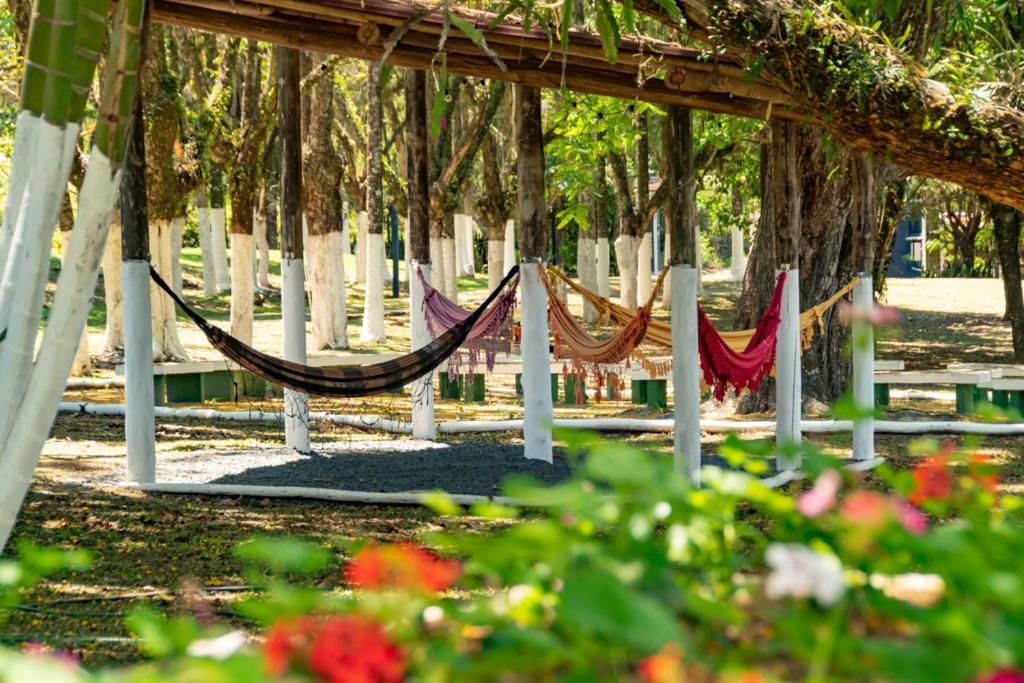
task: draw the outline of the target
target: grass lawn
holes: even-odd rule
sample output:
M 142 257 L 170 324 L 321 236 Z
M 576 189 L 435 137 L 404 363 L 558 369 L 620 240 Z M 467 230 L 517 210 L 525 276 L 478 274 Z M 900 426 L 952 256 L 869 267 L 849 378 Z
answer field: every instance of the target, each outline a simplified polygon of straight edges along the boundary
M 288 533 L 330 549 L 336 561 L 317 579 L 324 587 L 342 589 L 340 570 L 348 542 L 359 538 L 404 539 L 449 525 L 483 526 L 483 521 L 439 517 L 419 508 L 332 504 L 297 500 L 150 495 L 116 486 L 124 467 L 123 419 L 62 414 L 56 422 L 15 533 L 16 541 L 90 549 L 95 560 L 91 569 L 41 584 L 27 595 L 24 609 L 1 616 L 0 641 L 6 644 L 40 640 L 73 651 L 91 665 L 139 658 L 139 648 L 123 628 L 123 615 L 137 604 L 151 604 L 171 612 L 185 610 L 199 593 L 217 610 L 229 613 L 232 602 L 248 594 L 241 566 L 231 552 L 236 543 L 255 534 Z M 889 283 L 886 300 L 904 313 L 900 333 L 880 341 L 879 357 L 905 359 L 910 367 L 938 367 L 952 361 L 1009 361 L 1009 330 L 1002 321 L 1002 290 L 999 280 L 894 280 Z M 199 449 L 225 450 L 252 444 L 283 444 L 283 429 L 275 425 L 170 419 L 157 422 L 158 454 Z M 489 402 L 477 405 L 438 400 L 438 419 L 503 419 L 522 415 L 509 378 L 488 382 Z M 363 287 L 349 284 L 350 337 L 356 350 L 404 349 L 408 347 L 406 301 L 386 299 L 388 343 L 368 348 L 357 343 Z M 1013 490 L 1024 490 L 1024 439 L 994 437 L 975 446 L 1005 465 L 1002 485 Z M 227 320 L 229 296 L 203 298 L 197 250 L 185 250 L 186 296 L 213 320 Z M 404 417 L 409 413 L 407 396 L 355 401 L 313 400 L 313 409 Z M 275 354 L 280 350 L 279 296 L 271 291 L 259 303 L 255 328 L 256 346 Z M 704 299 L 713 316 L 724 325 L 729 320 L 739 287 L 719 277 L 708 277 Z M 892 402 L 894 418 L 933 417 L 953 420 L 951 401 Z M 646 410 L 625 402 L 557 407 L 557 416 L 650 415 Z M 876 447 L 896 468 L 910 465 L 906 437 L 879 436 Z M 316 424 L 315 442 L 383 438 L 355 429 Z M 217 358 L 200 334 L 182 319 L 180 329 L 185 346 L 195 358 Z M 670 435 L 617 435 L 666 458 L 672 449 Z M 460 279 L 460 300 L 467 305 L 483 299 L 486 277 Z M 105 315 L 100 291 L 89 322 L 93 350 L 101 348 Z M 124 398 L 117 388 L 69 394 L 67 400 L 119 402 Z M 850 450 L 849 434 L 810 436 L 830 453 Z M 506 443 L 518 440 L 516 433 L 456 437 Z M 722 436 L 704 435 L 704 453 L 713 453 Z M 280 402 L 268 401 L 225 408 L 280 408 Z M 279 285 L 277 253 L 271 255 L 272 286 Z M 728 415 L 731 406 L 705 405 L 708 414 Z

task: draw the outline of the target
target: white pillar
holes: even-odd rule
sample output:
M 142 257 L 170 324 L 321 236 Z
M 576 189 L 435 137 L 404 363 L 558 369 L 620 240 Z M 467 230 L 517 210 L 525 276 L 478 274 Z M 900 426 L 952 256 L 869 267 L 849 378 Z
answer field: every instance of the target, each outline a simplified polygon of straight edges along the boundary
M 231 277 L 228 265 L 226 227 L 225 208 L 209 208 L 211 236 L 211 242 L 217 293 L 223 293 L 229 291 L 231 286 Z
M 700 397 L 700 365 L 698 348 L 697 317 L 697 270 L 689 265 L 673 265 L 671 269 L 672 296 L 674 304 L 671 310 L 672 361 L 674 440 L 674 462 L 676 469 L 684 472 L 695 484 L 699 484 L 699 473 L 701 464 Z
M 424 278 L 429 285 L 431 278 L 431 264 L 420 264 L 414 260 L 408 260 L 409 299 L 411 327 L 411 350 L 415 351 L 430 343 L 432 338 L 423 310 L 424 290 L 415 269 L 420 266 Z M 414 438 L 431 440 L 435 439 L 433 371 L 412 383 L 411 387 L 412 409 L 412 426 Z
M 735 282 L 742 281 L 746 266 L 746 258 L 744 252 L 743 235 L 741 229 L 736 225 L 731 226 L 731 266 L 730 279 Z
M 610 252 L 609 239 L 606 237 L 599 237 L 597 241 L 596 253 L 597 267 L 597 291 L 599 295 L 606 298 L 610 297 Z
M 853 347 L 852 351 L 853 369 L 853 395 L 854 403 L 858 410 L 874 410 L 874 356 L 873 329 L 870 319 L 871 312 L 874 304 L 872 276 L 861 272 L 858 276 L 860 280 L 853 290 Z M 868 460 L 874 458 L 874 417 L 865 417 L 854 421 L 853 430 L 853 457 L 857 460 Z
M 799 269 L 790 269 L 787 275 L 782 299 L 781 316 L 778 334 L 776 361 L 776 439 L 778 447 L 801 442 L 801 357 L 799 319 Z M 777 469 L 782 470 L 794 470 L 799 468 L 800 460 L 780 457 L 777 461 Z
M 156 481 L 155 464 L 155 443 L 154 388 L 152 362 L 152 342 L 149 270 L 149 262 L 141 260 L 127 260 L 121 264 L 124 317 L 125 402 L 126 406 L 125 429 L 127 453 L 127 467 L 129 480 L 140 483 L 152 483 Z
M 653 251 L 652 236 L 650 232 L 645 232 L 640 240 L 638 249 L 637 262 L 637 301 L 639 305 L 644 305 L 650 297 L 652 286 L 652 267 Z
M 515 232 L 515 224 L 514 219 L 509 218 L 506 222 L 505 228 L 503 276 L 511 269 L 516 262 L 515 255 L 515 247 L 516 243 Z
M 553 407 L 551 391 L 551 373 L 549 349 L 548 314 L 548 302 L 547 293 L 540 280 L 540 269 L 544 267 L 540 261 L 522 262 L 520 276 L 521 300 L 521 349 L 523 360 L 522 384 L 524 395 L 524 409 L 523 428 L 526 458 L 542 460 L 549 463 L 553 461 L 552 439 Z
M 283 258 L 281 262 L 282 292 L 283 344 L 284 357 L 286 360 L 303 364 L 307 363 L 306 342 L 306 329 L 304 271 L 303 259 L 291 259 Z M 307 394 L 285 389 L 284 394 L 284 403 L 286 446 L 301 452 L 310 452 L 310 441 L 308 399 Z

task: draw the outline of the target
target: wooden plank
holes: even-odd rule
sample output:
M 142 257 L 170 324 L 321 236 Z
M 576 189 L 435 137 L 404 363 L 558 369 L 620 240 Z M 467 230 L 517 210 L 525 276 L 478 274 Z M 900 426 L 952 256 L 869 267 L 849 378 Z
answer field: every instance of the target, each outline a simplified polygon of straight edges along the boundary
M 993 378 L 1024 378 L 1024 365 L 1014 364 L 997 364 L 975 363 L 951 363 L 946 366 L 948 370 L 952 370 L 961 371 L 965 370 L 972 371 L 986 371 L 990 372 Z
M 904 371 L 900 372 L 875 372 L 875 384 L 938 384 L 975 385 L 991 379 L 991 373 L 983 371 Z
M 880 360 L 876 359 L 874 364 L 876 373 L 880 372 L 901 371 L 905 370 L 905 361 L 901 360 Z
M 1001 391 L 1019 392 L 1024 391 L 1024 378 L 998 378 L 994 377 L 986 381 L 979 382 L 977 386 L 980 388 Z

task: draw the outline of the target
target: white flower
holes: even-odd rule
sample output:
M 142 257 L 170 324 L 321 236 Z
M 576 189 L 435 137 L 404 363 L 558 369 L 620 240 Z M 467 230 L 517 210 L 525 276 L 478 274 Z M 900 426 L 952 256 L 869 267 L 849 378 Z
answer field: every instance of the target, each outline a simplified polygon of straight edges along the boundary
M 194 657 L 205 657 L 217 660 L 226 660 L 236 652 L 245 644 L 247 637 L 246 633 L 240 630 L 236 630 L 217 637 L 193 641 L 187 648 L 187 655 Z
M 776 599 L 784 597 L 805 598 L 813 597 L 819 605 L 826 606 L 834 604 L 844 593 L 845 587 L 841 563 L 834 555 L 820 553 L 806 546 L 795 544 L 772 544 L 767 548 L 766 559 L 771 571 L 765 585 L 766 592 L 769 598 Z

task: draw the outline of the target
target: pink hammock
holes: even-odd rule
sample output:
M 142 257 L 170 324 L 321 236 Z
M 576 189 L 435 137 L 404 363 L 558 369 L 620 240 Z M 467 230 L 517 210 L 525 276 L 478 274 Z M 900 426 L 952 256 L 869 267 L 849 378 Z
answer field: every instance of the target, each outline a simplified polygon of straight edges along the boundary
M 464 343 L 468 364 L 468 375 L 472 378 L 478 364 L 480 351 L 484 353 L 487 369 L 493 371 L 496 356 L 498 352 L 510 353 L 511 349 L 511 329 L 518 279 L 518 275 L 510 286 L 480 317 L 471 329 Z M 416 272 L 424 289 L 424 311 L 431 334 L 436 338 L 462 322 L 471 314 L 427 283 L 418 266 Z M 454 353 L 448 360 L 448 376 L 453 380 L 459 375 L 463 361 L 461 353 Z
M 783 290 L 787 273 L 781 272 L 778 277 L 775 289 L 764 312 L 759 319 L 752 338 L 742 352 L 733 351 L 714 327 L 702 308 L 698 305 L 698 345 L 705 384 L 712 386 L 715 398 L 720 401 L 724 399 L 727 386 L 731 385 L 737 390 L 757 388 L 763 378 L 774 367 Z

